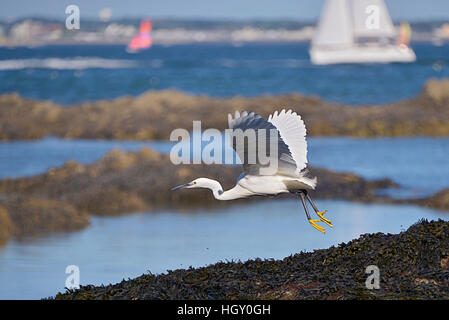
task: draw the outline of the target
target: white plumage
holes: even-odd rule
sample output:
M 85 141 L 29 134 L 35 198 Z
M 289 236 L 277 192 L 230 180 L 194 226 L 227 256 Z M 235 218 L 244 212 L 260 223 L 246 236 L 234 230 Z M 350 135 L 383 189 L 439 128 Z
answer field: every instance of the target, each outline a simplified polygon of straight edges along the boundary
M 274 125 L 280 133 L 281 137 L 287 145 L 296 164 L 298 173 L 302 170 L 306 168 L 307 162 L 307 151 L 306 128 L 304 123 L 300 116 L 290 110 L 285 113 L 285 109 L 278 114 L 277 110 L 273 115 L 269 115 L 268 121 Z
M 235 112 L 235 116 L 228 114 L 228 124 L 231 131 L 231 142 L 239 135 L 249 130 L 254 130 L 256 139 L 243 146 L 233 142 L 233 147 L 242 162 L 244 172 L 239 178 L 235 187 L 224 192 L 221 185 L 218 181 L 206 178 L 199 178 L 189 183 L 179 186 L 173 189 L 188 188 L 206 188 L 211 190 L 215 198 L 219 200 L 230 200 L 257 195 L 275 195 L 283 193 L 299 194 L 309 221 L 315 228 L 324 233 L 324 228 L 315 223 L 321 221 L 331 226 L 331 222 L 322 215 L 326 212 L 319 212 L 306 190 L 314 190 L 318 179 L 307 177 L 307 152 L 306 129 L 304 122 L 296 112 L 282 110 L 269 116 L 268 120 L 252 112 Z M 261 169 L 267 166 L 258 161 L 254 162 L 249 161 L 254 152 L 258 150 L 256 146 L 264 145 L 269 146 L 273 137 L 266 133 L 271 131 L 275 132 L 277 147 L 277 169 L 270 174 L 263 174 Z M 313 221 L 310 217 L 305 199 L 309 201 L 320 219 Z

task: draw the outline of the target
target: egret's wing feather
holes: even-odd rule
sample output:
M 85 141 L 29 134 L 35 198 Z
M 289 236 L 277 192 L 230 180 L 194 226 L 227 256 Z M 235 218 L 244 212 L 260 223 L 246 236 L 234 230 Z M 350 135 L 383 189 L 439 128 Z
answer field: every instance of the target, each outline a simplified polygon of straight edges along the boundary
M 288 147 L 295 162 L 297 169 L 297 173 L 307 167 L 307 151 L 306 128 L 301 116 L 290 110 L 286 111 L 285 109 L 278 113 L 277 111 L 272 115 L 269 116 L 268 121 L 274 125 L 280 133 L 280 136 Z
M 229 128 L 231 129 L 231 136 L 232 146 L 242 162 L 244 170 L 247 174 L 254 175 L 260 174 L 260 168 L 265 166 L 260 164 L 258 156 L 256 159 L 256 163 L 250 161 L 250 153 L 256 152 L 257 146 L 265 144 L 265 150 L 270 150 L 271 137 L 270 136 L 270 130 L 274 130 L 276 132 L 277 142 L 277 155 L 278 165 L 277 174 L 291 175 L 295 173 L 296 168 L 296 164 L 287 145 L 282 139 L 278 129 L 270 122 L 263 118 L 259 115 L 252 112 L 248 114 L 245 110 L 242 114 L 236 111 L 234 119 L 230 114 L 228 117 Z M 255 130 L 255 140 L 246 145 L 237 145 L 235 139 L 239 133 L 240 134 L 248 129 Z M 259 134 L 259 130 L 265 130 L 265 134 Z M 254 148 L 249 148 L 248 145 L 254 146 Z M 270 156 L 277 156 L 273 154 L 270 154 Z

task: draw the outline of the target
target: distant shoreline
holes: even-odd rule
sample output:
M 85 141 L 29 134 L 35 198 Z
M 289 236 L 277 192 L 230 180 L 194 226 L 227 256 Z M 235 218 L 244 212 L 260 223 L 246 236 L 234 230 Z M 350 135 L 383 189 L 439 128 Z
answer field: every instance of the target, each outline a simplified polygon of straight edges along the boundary
M 171 46 L 194 45 L 232 45 L 236 46 L 247 45 L 288 44 L 304 44 L 309 45 L 312 39 L 296 40 L 277 40 L 268 40 L 246 41 L 225 41 L 221 40 L 213 41 L 194 41 L 194 40 L 182 42 L 154 42 L 152 46 Z M 0 42 L 0 48 L 8 48 L 12 49 L 17 48 L 28 48 L 50 46 L 126 46 L 129 41 L 127 40 L 111 42 L 109 41 L 96 41 L 92 42 L 84 41 L 86 42 L 79 41 L 75 42 L 71 40 L 67 40 L 54 42 L 22 43 L 11 45 Z M 435 41 L 428 39 L 420 39 L 416 40 L 412 40 L 410 44 L 411 48 L 415 44 L 433 44 Z M 442 45 L 449 44 L 449 40 L 443 40 Z
M 160 43 L 154 42 L 152 46 L 164 46 L 201 45 L 250 45 L 255 44 L 255 45 L 278 44 L 309 44 L 311 40 L 297 40 L 293 41 L 281 40 L 263 41 L 242 42 L 220 41 L 196 42 L 194 41 L 190 42 L 168 43 Z M 126 46 L 129 41 L 106 42 L 108 41 L 88 42 L 81 42 L 61 41 L 59 42 L 31 43 L 29 44 L 20 44 L 12 46 L 5 45 L 0 44 L 0 48 L 22 48 L 50 46 L 117 46 Z M 415 43 L 430 43 L 430 41 L 419 41 Z
M 244 20 L 237 20 L 171 19 L 165 19 L 158 18 L 152 19 L 153 25 L 152 37 L 154 44 L 166 45 L 202 43 L 288 43 L 309 42 L 315 33 L 316 21 L 297 21 L 289 19 L 266 20 L 262 19 Z M 80 29 L 71 31 L 65 29 L 64 19 L 48 19 L 36 17 L 28 17 L 8 22 L 0 22 L 0 45 L 42 45 L 57 44 L 62 45 L 69 44 L 73 45 L 96 44 L 127 44 L 137 32 L 140 22 L 140 18 L 129 18 L 117 19 L 104 22 L 92 19 L 82 19 Z M 424 42 L 432 42 L 443 43 L 449 41 L 447 20 L 439 20 L 411 22 L 412 34 L 411 39 L 413 43 Z M 396 28 L 401 21 L 395 21 Z

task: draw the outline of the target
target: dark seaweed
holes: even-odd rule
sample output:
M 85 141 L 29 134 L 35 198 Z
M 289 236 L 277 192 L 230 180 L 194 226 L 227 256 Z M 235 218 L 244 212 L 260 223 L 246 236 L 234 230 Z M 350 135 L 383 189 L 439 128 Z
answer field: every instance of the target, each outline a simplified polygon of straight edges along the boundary
M 449 222 L 421 220 L 406 231 L 399 234 L 388 234 L 378 233 L 361 235 L 358 239 L 325 249 L 308 253 L 304 252 L 287 257 L 282 260 L 265 260 L 257 259 L 244 262 L 221 262 L 205 267 L 174 270 L 160 275 L 147 274 L 112 285 L 102 286 L 83 286 L 78 290 L 57 294 L 55 299 L 333 299 L 449 299 Z M 365 282 L 368 276 L 365 272 L 366 266 L 375 264 L 380 270 L 380 289 L 366 289 Z

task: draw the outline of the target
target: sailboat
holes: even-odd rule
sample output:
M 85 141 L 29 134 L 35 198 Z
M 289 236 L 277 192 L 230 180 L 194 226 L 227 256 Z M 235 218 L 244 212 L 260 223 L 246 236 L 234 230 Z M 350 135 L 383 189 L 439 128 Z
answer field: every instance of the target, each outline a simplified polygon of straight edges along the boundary
M 146 19 L 141 21 L 139 32 L 130 42 L 127 47 L 127 52 L 130 53 L 136 53 L 148 48 L 151 47 L 152 43 L 151 30 L 152 30 L 151 21 L 148 19 Z
M 312 64 L 363 63 L 413 62 L 417 59 L 414 50 L 409 46 L 410 34 L 410 26 L 402 23 L 399 38 L 395 41 L 396 32 L 384 1 L 380 0 L 326 0 L 319 22 L 317 30 L 312 41 L 309 52 Z

